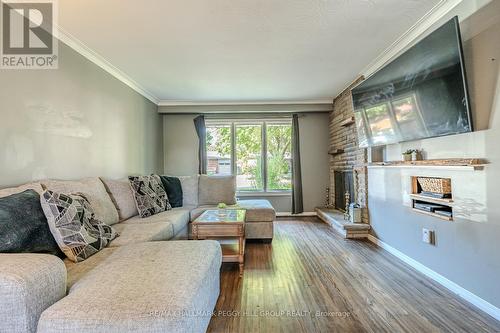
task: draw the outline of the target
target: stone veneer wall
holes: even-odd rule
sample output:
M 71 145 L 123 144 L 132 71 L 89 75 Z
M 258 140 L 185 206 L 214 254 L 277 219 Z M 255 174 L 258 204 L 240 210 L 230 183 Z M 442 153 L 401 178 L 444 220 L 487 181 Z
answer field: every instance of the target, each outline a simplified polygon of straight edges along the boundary
M 355 202 L 361 205 L 363 209 L 363 222 L 369 223 L 368 207 L 367 196 L 368 198 L 367 170 L 366 166 L 367 160 L 367 150 L 358 148 L 357 135 L 355 123 L 347 124 L 345 123 L 354 116 L 352 104 L 351 91 L 352 87 L 364 79 L 361 76 L 333 100 L 333 109 L 330 115 L 329 131 L 330 175 L 330 205 L 335 206 L 335 196 L 334 171 L 347 171 L 352 170 L 354 177 L 354 184 Z M 337 152 L 337 150 L 343 150 L 343 152 Z

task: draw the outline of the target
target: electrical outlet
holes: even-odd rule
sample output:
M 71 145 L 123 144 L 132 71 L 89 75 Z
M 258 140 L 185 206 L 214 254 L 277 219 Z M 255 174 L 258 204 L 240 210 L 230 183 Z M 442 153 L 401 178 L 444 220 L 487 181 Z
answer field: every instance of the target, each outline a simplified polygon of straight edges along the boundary
M 422 241 L 425 243 L 429 244 L 433 244 L 433 237 L 434 231 L 428 230 L 430 229 L 423 228 L 422 231 Z

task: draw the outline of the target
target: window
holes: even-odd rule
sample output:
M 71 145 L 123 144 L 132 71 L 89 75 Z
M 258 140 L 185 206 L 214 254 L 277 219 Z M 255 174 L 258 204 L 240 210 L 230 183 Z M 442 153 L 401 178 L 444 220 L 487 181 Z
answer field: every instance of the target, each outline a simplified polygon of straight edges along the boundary
M 231 126 L 225 125 L 213 126 L 207 127 L 207 134 L 206 132 L 207 140 L 207 173 L 210 175 L 232 175 L 231 158 L 231 153 L 232 149 L 231 140 Z
M 291 190 L 291 124 L 269 124 L 267 127 L 267 174 L 267 184 L 269 190 Z
M 236 161 L 237 189 L 243 191 L 260 191 L 264 190 L 262 172 L 262 125 L 258 124 L 240 125 L 238 123 L 235 127 L 236 133 L 235 139 Z
M 256 121 L 232 121 L 223 120 L 219 121 L 207 121 L 207 170 L 209 175 L 227 175 L 232 174 L 236 175 L 238 191 L 255 192 L 290 191 L 292 186 L 291 177 L 291 122 L 282 120 Z

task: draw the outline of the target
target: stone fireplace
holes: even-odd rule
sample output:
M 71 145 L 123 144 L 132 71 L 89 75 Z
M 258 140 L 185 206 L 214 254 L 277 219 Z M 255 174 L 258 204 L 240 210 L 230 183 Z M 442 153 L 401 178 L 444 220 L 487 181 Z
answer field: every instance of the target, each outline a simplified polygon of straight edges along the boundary
M 354 114 L 352 106 L 351 93 L 352 87 L 359 83 L 364 78 L 359 78 L 348 87 L 333 100 L 333 109 L 330 115 L 330 122 L 329 126 L 330 136 L 329 148 L 330 160 L 330 193 L 329 202 L 330 206 L 340 210 L 345 209 L 345 192 L 348 191 L 351 197 L 350 201 L 359 204 L 362 209 L 362 221 L 369 224 L 369 218 L 367 204 L 367 196 L 368 192 L 367 183 L 367 150 L 358 148 L 356 127 L 354 119 Z

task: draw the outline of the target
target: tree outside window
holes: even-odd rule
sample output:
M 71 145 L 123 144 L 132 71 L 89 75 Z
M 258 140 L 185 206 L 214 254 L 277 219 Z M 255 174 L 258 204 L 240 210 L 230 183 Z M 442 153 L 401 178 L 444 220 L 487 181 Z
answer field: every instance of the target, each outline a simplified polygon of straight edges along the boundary
M 220 175 L 235 174 L 237 178 L 237 186 L 239 191 L 291 191 L 291 163 L 292 159 L 291 152 L 291 126 L 290 122 L 276 121 L 236 122 L 212 123 L 207 124 L 207 155 L 208 175 Z M 265 156 L 265 163 L 262 162 Z

